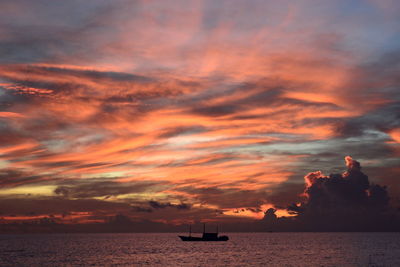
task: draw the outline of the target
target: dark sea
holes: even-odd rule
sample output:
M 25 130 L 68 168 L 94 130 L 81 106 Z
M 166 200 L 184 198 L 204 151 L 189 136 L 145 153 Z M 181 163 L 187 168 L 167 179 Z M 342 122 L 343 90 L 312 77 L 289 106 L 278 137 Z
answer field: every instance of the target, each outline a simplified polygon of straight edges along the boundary
M 400 233 L 229 233 L 230 240 L 226 242 L 183 242 L 174 234 L 169 233 L 155 234 L 145 234 L 129 233 L 127 234 L 41 234 L 19 235 L 0 235 L 0 266 L 150 266 L 297 266 L 400 266 Z

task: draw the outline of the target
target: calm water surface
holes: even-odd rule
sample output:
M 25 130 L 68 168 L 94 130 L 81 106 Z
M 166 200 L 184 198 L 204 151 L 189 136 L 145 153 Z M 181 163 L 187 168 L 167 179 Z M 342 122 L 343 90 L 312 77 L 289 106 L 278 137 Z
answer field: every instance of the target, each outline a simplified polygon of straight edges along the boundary
M 183 242 L 178 239 L 177 234 L 138 234 L 47 234 L 25 235 L 0 235 L 0 266 L 400 266 L 400 233 L 255 233 L 247 234 L 241 233 L 229 234 L 231 240 L 227 242 Z

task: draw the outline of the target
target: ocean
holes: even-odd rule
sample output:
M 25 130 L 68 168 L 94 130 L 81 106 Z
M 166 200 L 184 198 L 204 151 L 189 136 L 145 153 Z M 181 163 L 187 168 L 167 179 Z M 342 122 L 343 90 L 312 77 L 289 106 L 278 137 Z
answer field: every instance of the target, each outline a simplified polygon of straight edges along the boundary
M 36 234 L 14 235 L 0 235 L 0 266 L 148 266 L 297 266 L 386 266 L 400 266 L 400 233 L 227 233 L 231 239 L 226 242 L 182 242 L 175 233 L 125 233 L 123 234 Z

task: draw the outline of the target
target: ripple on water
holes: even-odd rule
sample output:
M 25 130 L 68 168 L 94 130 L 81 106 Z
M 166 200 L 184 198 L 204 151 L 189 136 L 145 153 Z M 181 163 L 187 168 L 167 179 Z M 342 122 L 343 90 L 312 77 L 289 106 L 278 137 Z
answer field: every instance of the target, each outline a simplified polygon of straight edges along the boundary
M 400 266 L 400 233 L 247 233 L 229 234 L 230 238 L 229 242 L 183 242 L 178 239 L 177 234 L 59 234 L 27 235 L 0 235 L 0 266 L 267 266 Z

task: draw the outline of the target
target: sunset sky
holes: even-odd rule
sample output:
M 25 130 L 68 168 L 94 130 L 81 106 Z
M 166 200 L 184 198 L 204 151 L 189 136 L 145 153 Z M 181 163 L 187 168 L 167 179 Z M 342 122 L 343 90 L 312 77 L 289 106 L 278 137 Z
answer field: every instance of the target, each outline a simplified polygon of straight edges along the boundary
M 310 172 L 341 173 L 346 170 L 344 157 L 349 155 L 361 163 L 371 182 L 387 186 L 393 204 L 400 205 L 400 2 L 393 0 L 282 1 L 254 0 L 205 1 L 55 0 L 6 0 L 0 2 L 0 223 L 35 219 L 52 215 L 57 221 L 67 223 L 101 222 L 111 215 L 122 214 L 134 220 L 148 219 L 160 222 L 179 223 L 204 220 L 233 221 L 263 217 L 265 209 L 276 207 L 278 216 L 285 216 L 287 205 L 301 202 L 305 175 Z

